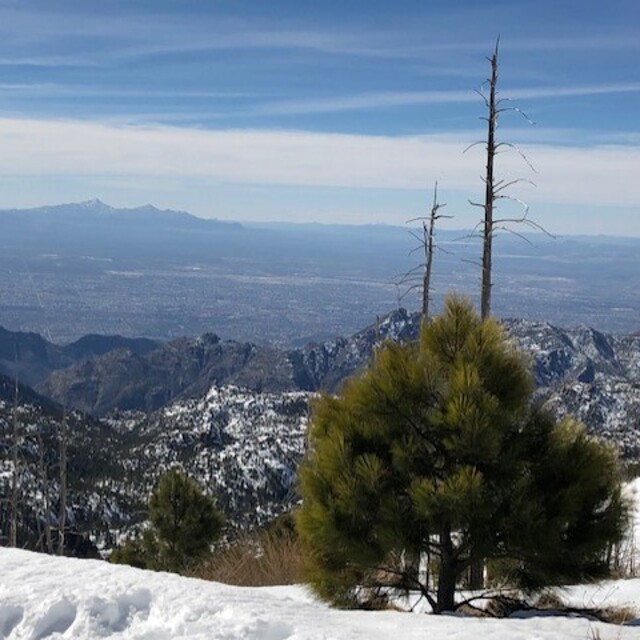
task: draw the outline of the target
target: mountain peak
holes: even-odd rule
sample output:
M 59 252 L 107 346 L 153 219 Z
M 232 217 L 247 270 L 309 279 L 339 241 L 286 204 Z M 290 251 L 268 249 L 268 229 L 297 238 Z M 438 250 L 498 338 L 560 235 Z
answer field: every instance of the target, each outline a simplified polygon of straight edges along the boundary
M 86 201 L 81 201 L 83 202 L 78 203 L 78 206 L 83 208 L 97 210 L 95 209 L 104 210 L 111 210 L 114 208 L 108 205 L 97 198 L 93 198 Z
M 131 210 L 138 211 L 162 212 L 161 211 L 161 210 L 150 203 L 147 203 L 143 205 L 133 209 Z M 164 212 L 173 212 L 173 210 L 164 210 Z M 179 213 L 183 213 L 181 212 L 176 212 Z

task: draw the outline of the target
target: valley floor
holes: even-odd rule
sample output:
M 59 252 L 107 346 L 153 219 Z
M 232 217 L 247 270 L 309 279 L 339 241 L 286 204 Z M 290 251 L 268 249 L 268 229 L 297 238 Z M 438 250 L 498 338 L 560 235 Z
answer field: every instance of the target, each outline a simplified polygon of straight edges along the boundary
M 2 573 L 0 588 L 0 638 L 40 640 L 46 638 L 92 639 L 97 638 L 163 640 L 286 640 L 401 639 L 513 640 L 534 638 L 587 640 L 591 638 L 628 640 L 640 638 L 640 580 L 615 581 L 563 590 L 562 595 L 574 606 L 623 606 L 633 608 L 638 616 L 630 625 L 620 626 L 593 621 L 584 618 L 548 614 L 500 620 L 387 612 L 338 611 L 316 601 L 303 587 L 239 588 L 162 573 L 149 572 L 99 561 L 67 559 L 4 548 L 0 550 Z

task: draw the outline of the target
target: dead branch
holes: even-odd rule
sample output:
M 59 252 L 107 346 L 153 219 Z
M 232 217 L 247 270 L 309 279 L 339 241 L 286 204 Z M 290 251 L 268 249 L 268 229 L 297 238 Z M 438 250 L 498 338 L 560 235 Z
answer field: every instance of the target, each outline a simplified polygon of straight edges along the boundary
M 439 203 L 437 195 L 438 185 L 437 180 L 434 187 L 433 202 L 428 216 L 420 216 L 409 219 L 408 223 L 419 221 L 422 227 L 421 231 L 409 230 L 410 235 L 418 241 L 418 245 L 408 253 L 411 255 L 417 251 L 424 251 L 424 261 L 420 264 L 404 273 L 397 280 L 397 284 L 401 285 L 418 278 L 417 271 L 423 271 L 421 282 L 422 294 L 422 314 L 424 319 L 428 320 L 433 259 L 434 252 L 437 247 L 434 240 L 436 222 L 443 218 L 452 218 L 439 212 L 447 205 Z M 420 288 L 420 284 L 413 284 L 405 290 L 403 294 L 399 296 L 399 302 L 409 293 Z

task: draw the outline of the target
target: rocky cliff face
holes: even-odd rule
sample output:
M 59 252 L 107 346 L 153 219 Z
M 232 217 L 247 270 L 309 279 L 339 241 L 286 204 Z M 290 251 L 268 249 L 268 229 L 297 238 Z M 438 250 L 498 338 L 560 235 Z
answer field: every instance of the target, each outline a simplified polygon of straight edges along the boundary
M 165 406 L 174 399 L 193 397 L 203 394 L 213 385 L 233 384 L 256 391 L 266 390 L 276 392 L 300 388 L 295 379 L 293 365 L 287 352 L 233 341 L 223 341 L 214 334 L 206 334 L 196 338 L 182 338 L 169 342 L 146 354 L 135 353 L 129 349 L 119 349 L 100 357 L 75 364 L 66 369 L 56 371 L 43 383 L 37 387 L 41 393 L 81 410 L 101 416 L 112 410 L 130 410 L 153 411 Z
M 617 337 L 601 333 L 588 327 L 580 327 L 567 331 L 548 324 L 508 320 L 506 327 L 522 348 L 531 354 L 539 398 L 560 417 L 572 415 L 584 423 L 591 432 L 602 436 L 616 443 L 627 457 L 640 457 L 640 339 L 637 335 Z

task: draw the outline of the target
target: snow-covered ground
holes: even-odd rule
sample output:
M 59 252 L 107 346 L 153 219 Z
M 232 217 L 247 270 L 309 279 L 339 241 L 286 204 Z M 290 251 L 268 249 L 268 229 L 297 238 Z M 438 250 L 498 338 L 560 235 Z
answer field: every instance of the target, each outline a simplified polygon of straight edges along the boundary
M 640 638 L 640 618 L 635 625 L 621 627 L 576 617 L 545 615 L 500 620 L 392 612 L 338 611 L 316 601 L 301 587 L 259 588 L 238 588 L 167 574 L 149 572 L 99 561 L 66 559 L 6 548 L 0 550 L 0 638 L 33 640 L 62 638 L 87 639 L 96 638 L 162 640 L 176 639 L 229 640 L 339 640 L 356 639 L 377 640 L 389 638 L 396 640 L 428 639 L 485 640 L 564 639 L 587 640 L 591 638 L 630 640 Z M 640 580 L 603 583 L 598 586 L 573 588 L 568 592 L 575 603 L 633 607 L 640 614 Z
M 339 611 L 315 600 L 303 587 L 239 588 L 163 573 L 150 572 L 100 561 L 60 558 L 14 549 L 0 548 L 0 640 L 85 639 L 105 638 L 135 640 L 346 640 L 351 639 L 382 640 L 441 639 L 472 640 L 593 640 L 640 640 L 640 579 L 601 582 L 593 585 L 567 587 L 557 591 L 562 600 L 572 606 L 582 608 L 624 607 L 635 612 L 635 620 L 624 626 L 603 623 L 581 617 L 545 613 L 501 619 L 427 615 L 423 613 Z M 626 490 L 634 500 L 635 533 L 630 536 L 636 563 L 640 563 L 640 478 L 627 485 Z
M 624 485 L 624 494 L 630 502 L 631 508 L 630 521 L 630 525 L 628 530 L 626 543 L 622 546 L 627 557 L 628 568 L 637 576 L 640 571 L 640 478 L 636 478 Z

